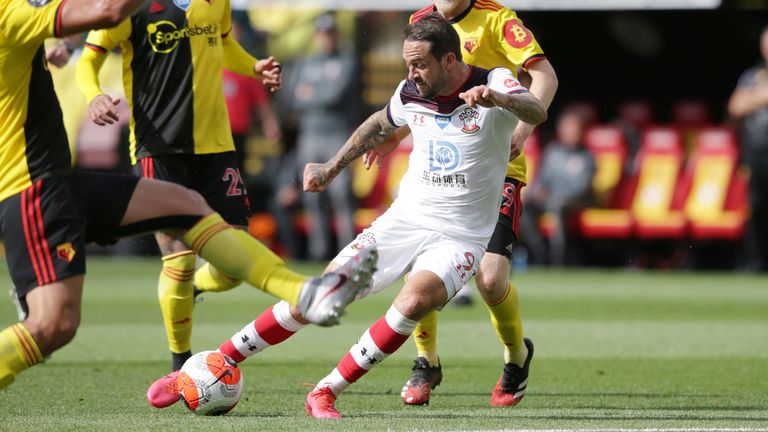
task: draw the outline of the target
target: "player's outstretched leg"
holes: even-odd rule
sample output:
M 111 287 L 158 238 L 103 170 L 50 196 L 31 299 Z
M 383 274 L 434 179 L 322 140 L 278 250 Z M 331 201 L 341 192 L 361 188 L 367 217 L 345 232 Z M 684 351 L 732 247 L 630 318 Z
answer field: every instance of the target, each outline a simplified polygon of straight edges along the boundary
M 312 323 L 323 326 L 337 325 L 347 304 L 353 300 L 357 294 L 368 287 L 378 259 L 378 252 L 374 246 L 362 250 L 347 263 L 336 271 L 316 278 L 308 278 L 292 271 L 286 267 L 284 261 L 278 257 L 265 246 L 244 232 L 233 228 L 224 222 L 218 214 L 211 214 L 201 220 L 184 235 L 184 240 L 201 256 L 225 274 L 246 282 L 296 306 L 304 317 Z
M 333 271 L 318 277 L 308 279 L 302 289 L 296 309 L 305 320 L 321 325 L 330 325 L 338 323 L 347 305 L 353 301 L 358 294 L 370 286 L 371 278 L 376 269 L 378 251 L 373 245 L 362 250 L 343 265 Z M 239 362 L 269 346 L 280 343 L 302 328 L 305 324 L 296 320 L 292 315 L 290 304 L 284 301 L 269 309 L 220 346 L 219 350 Z M 177 384 L 178 371 L 174 371 L 156 380 L 147 390 L 147 400 L 154 408 L 165 408 L 181 400 Z
M 253 321 L 249 323 L 219 346 L 218 351 L 223 353 L 239 363 L 271 346 L 281 343 L 306 326 L 306 322 L 288 302 L 281 301 L 266 310 Z M 181 396 L 177 386 L 178 371 L 175 371 L 156 380 L 149 388 L 147 394 L 147 399 L 151 405 L 157 408 L 164 408 L 178 402 Z
M 524 338 L 524 343 L 528 351 L 528 354 L 522 367 L 512 363 L 506 363 L 501 376 L 492 394 L 491 401 L 491 406 L 513 406 L 519 403 L 523 398 L 527 388 L 530 363 L 534 353 L 534 346 L 532 341 L 528 338 Z

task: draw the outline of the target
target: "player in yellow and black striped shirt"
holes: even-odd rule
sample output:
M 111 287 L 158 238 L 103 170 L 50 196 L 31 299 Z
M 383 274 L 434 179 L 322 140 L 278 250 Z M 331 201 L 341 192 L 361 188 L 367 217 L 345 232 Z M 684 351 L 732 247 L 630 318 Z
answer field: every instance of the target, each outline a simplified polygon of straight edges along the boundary
M 229 0 L 151 0 L 144 4 L 137 12 L 114 28 L 89 33 L 77 71 L 78 83 L 89 103 L 92 120 L 101 125 L 112 123 L 117 117 L 113 99 L 100 90 L 98 72 L 110 51 L 119 45 L 123 60 L 123 82 L 130 109 L 130 147 L 135 174 L 174 182 L 200 192 L 211 207 L 233 225 L 246 226 L 250 211 L 246 189 L 241 178 L 223 92 L 222 77 L 224 67 L 242 75 L 258 77 L 274 89 L 280 87 L 280 67 L 272 58 L 258 61 L 247 53 L 231 36 L 231 12 Z M 226 277 L 207 265 L 195 274 L 195 256 L 184 243 L 158 232 L 156 238 L 164 259 L 158 285 L 160 303 L 172 358 L 172 370 L 178 370 L 191 354 L 192 315 L 194 302 L 193 283 L 201 290 L 220 291 L 235 287 L 240 282 Z
M 504 347 L 505 369 L 491 397 L 491 405 L 508 406 L 518 404 L 526 390 L 529 364 L 533 353 L 533 343 L 528 339 L 524 339 L 516 288 L 509 281 L 509 261 L 513 247 L 516 242 L 521 210 L 520 191 L 526 181 L 526 160 L 521 148 L 535 127 L 521 121 L 514 132 L 499 217 L 495 230 L 480 264 L 476 283 L 489 309 L 494 327 Z M 413 22 L 436 10 L 450 20 L 460 37 L 464 61 L 468 64 L 484 68 L 505 67 L 515 72 L 519 69 L 525 70 L 532 78 L 530 91 L 548 108 L 557 89 L 557 79 L 554 71 L 533 35 L 514 12 L 494 0 L 435 0 L 433 4 L 414 13 L 409 20 Z M 437 313 L 433 311 L 419 323 L 413 333 L 418 352 L 412 375 L 400 394 L 406 404 L 420 405 L 428 402 L 431 391 L 443 379 L 437 352 Z M 375 156 L 367 161 L 369 167 Z
M 85 243 L 92 242 L 108 243 L 119 237 L 149 231 L 166 230 L 180 236 L 196 253 L 219 266 L 225 273 L 246 281 L 307 311 L 312 322 L 325 325 L 335 324 L 344 307 L 361 290 L 367 288 L 376 256 L 373 250 L 365 250 L 340 274 L 311 278 L 289 271 L 283 261 L 254 239 L 228 225 L 209 207 L 198 193 L 172 183 L 129 176 L 69 170 L 70 156 L 59 105 L 45 61 L 43 43 L 46 38 L 64 36 L 116 25 L 141 6 L 144 0 L 0 0 L 0 117 L 0 235 L 3 239 L 15 296 L 26 316 L 23 321 L 0 331 L 0 390 L 11 384 L 17 375 L 70 341 L 78 328 L 85 268 Z

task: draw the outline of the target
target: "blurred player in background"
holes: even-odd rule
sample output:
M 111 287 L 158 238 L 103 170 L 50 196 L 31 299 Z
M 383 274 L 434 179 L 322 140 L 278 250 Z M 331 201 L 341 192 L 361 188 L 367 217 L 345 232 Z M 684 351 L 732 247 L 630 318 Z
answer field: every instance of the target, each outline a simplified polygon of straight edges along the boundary
M 119 102 L 103 92 L 99 86 L 98 72 L 108 53 L 119 45 L 123 56 L 124 84 L 131 112 L 130 145 L 135 174 L 145 177 L 170 181 L 200 192 L 211 207 L 220 213 L 229 224 L 242 227 L 247 226 L 250 209 L 247 192 L 240 172 L 222 87 L 223 67 L 244 76 L 257 77 L 274 91 L 281 86 L 280 65 L 271 57 L 259 61 L 247 53 L 231 35 L 231 12 L 229 0 L 210 2 L 206 0 L 152 0 L 114 28 L 91 32 L 86 39 L 86 49 L 78 63 L 78 83 L 88 102 L 91 119 L 98 125 L 113 124 L 118 118 L 115 106 Z M 171 371 L 177 371 L 191 355 L 192 316 L 194 303 L 193 282 L 200 290 L 222 291 L 239 285 L 241 281 L 207 264 L 195 272 L 196 260 L 194 252 L 179 238 L 158 231 L 155 236 L 161 251 L 163 267 L 159 277 L 158 294 L 172 358 Z M 153 406 L 163 406 L 168 403 L 166 385 L 149 388 L 147 399 Z M 282 261 L 265 247 L 259 254 L 265 259 Z M 175 379 L 165 383 L 173 388 Z
M 226 273 L 247 281 L 268 293 L 297 305 L 319 324 L 336 324 L 345 304 L 367 286 L 376 258 L 376 250 L 368 249 L 354 258 L 352 264 L 331 277 L 311 278 L 294 273 L 257 241 L 229 225 L 207 205 L 200 194 L 172 183 L 130 176 L 72 170 L 70 153 L 59 106 L 45 58 L 43 43 L 46 38 L 68 36 L 92 29 L 116 26 L 143 4 L 144 0 L 112 0 L 108 2 L 88 0 L 0 0 L 0 68 L 4 71 L 0 84 L 0 116 L 3 120 L 0 132 L 0 226 L 16 300 L 27 314 L 23 321 L 0 331 L 0 390 L 10 385 L 18 375 L 72 340 L 79 326 L 85 267 L 85 243 L 111 243 L 119 237 L 160 230 L 181 239 L 203 258 L 218 265 Z
M 741 76 L 728 104 L 729 115 L 740 122 L 740 132 L 742 160 L 750 169 L 749 192 L 751 211 L 750 229 L 752 235 L 745 236 L 750 256 L 751 266 L 756 270 L 763 271 L 768 270 L 768 25 L 761 32 L 760 43 L 760 50 L 762 58 L 759 64 L 746 70 Z
M 520 192 L 526 181 L 526 161 L 523 152 L 524 143 L 534 130 L 534 126 L 521 120 L 514 131 L 511 142 L 511 152 L 502 195 L 502 203 L 495 229 L 479 267 L 476 284 L 489 310 L 492 322 L 504 347 L 504 370 L 492 394 L 491 406 L 510 406 L 519 403 L 527 389 L 528 367 L 533 355 L 533 344 L 528 338 L 524 339 L 517 290 L 510 280 L 510 261 L 512 250 L 518 239 L 518 230 L 521 211 Z M 412 23 L 435 10 L 448 19 L 460 36 L 462 53 L 467 64 L 484 68 L 505 67 L 516 73 L 521 68 L 531 77 L 530 91 L 548 108 L 554 97 L 558 83 L 555 72 L 533 35 L 513 12 L 494 0 L 434 0 L 434 4 L 416 12 L 409 18 Z M 418 351 L 411 377 L 402 389 L 401 395 L 405 404 L 418 405 L 429 403 L 431 390 L 442 382 L 442 373 L 437 351 L 437 311 L 433 311 L 420 321 L 414 332 L 414 338 Z M 366 155 L 364 162 L 368 168 L 377 159 L 391 152 L 408 132 L 407 127 L 395 133 L 396 139 Z

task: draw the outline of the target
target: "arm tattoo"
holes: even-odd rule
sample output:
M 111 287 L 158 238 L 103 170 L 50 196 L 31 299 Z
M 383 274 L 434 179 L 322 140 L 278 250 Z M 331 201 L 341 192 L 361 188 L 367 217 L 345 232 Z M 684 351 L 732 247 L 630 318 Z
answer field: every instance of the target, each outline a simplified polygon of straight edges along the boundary
M 341 171 L 345 167 L 356 159 L 383 142 L 387 137 L 393 133 L 396 127 L 390 123 L 387 117 L 386 108 L 373 114 L 360 125 L 352 134 L 345 144 L 329 162 L 329 168 L 334 175 Z
M 546 119 L 546 112 L 541 103 L 536 97 L 529 93 L 519 93 L 515 94 L 507 95 L 508 102 L 505 104 L 505 108 L 509 110 L 517 116 L 522 121 L 534 125 L 541 123 Z

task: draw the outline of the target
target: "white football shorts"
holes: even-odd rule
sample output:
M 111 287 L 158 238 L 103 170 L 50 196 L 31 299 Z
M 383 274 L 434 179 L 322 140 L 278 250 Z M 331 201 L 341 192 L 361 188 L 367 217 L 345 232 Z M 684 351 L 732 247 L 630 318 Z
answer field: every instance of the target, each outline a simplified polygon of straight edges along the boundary
M 443 281 L 449 300 L 474 276 L 485 251 L 485 245 L 471 242 L 452 237 L 441 232 L 413 225 L 413 215 L 410 220 L 406 216 L 390 210 L 378 218 L 349 244 L 342 249 L 332 262 L 341 265 L 363 248 L 373 244 L 377 245 L 379 256 L 377 271 L 373 274 L 373 286 L 356 297 L 359 299 L 380 291 L 387 287 L 407 273 L 415 274 L 420 271 L 431 271 Z

